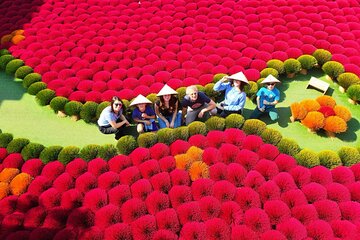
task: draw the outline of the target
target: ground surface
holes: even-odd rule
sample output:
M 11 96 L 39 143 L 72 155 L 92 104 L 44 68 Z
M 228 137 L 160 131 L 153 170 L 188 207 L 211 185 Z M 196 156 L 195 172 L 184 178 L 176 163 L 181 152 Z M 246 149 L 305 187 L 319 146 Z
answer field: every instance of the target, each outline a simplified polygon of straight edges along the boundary
M 75 122 L 68 118 L 60 118 L 56 116 L 49 106 L 41 107 L 35 103 L 34 96 L 27 94 L 21 83 L 1 72 L 0 75 L 0 115 L 5 117 L 0 117 L 0 124 L 3 132 L 8 132 L 13 133 L 15 137 L 29 138 L 33 142 L 37 142 L 48 146 L 57 145 L 66 146 L 73 145 L 81 147 L 90 144 L 99 144 L 116 143 L 112 135 L 106 135 L 100 134 L 95 124 L 87 124 L 82 120 Z M 308 98 L 314 99 L 323 94 L 315 89 L 306 89 L 306 86 L 311 76 L 315 76 L 325 81 L 327 81 L 322 73 L 314 70 L 305 76 L 301 75 L 297 75 L 294 79 L 284 79 L 283 84 L 279 86 L 282 96 L 281 102 L 278 106 L 280 117 L 279 122 L 272 122 L 266 117 L 262 118 L 270 127 L 280 130 L 284 137 L 295 139 L 299 144 L 301 148 L 308 148 L 317 151 L 327 149 L 336 150 L 343 146 L 356 146 L 357 142 L 360 137 L 360 125 L 358 119 L 360 119 L 360 111 L 359 107 L 348 103 L 346 95 L 339 92 L 337 84 L 328 81 L 331 84 L 327 94 L 334 97 L 338 105 L 342 105 L 348 107 L 352 113 L 353 117 L 348 124 L 348 131 L 331 139 L 326 137 L 324 133 L 313 134 L 308 132 L 306 128 L 299 122 L 291 123 L 289 119 L 290 115 L 290 104 Z M 255 106 L 252 102 L 248 100 L 245 107 L 244 115 L 247 120 Z

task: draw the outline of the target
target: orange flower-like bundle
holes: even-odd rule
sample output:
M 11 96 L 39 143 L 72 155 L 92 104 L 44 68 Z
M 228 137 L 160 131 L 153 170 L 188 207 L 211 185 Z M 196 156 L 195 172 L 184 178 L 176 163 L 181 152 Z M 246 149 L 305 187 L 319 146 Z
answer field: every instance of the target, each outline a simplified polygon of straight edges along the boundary
M 323 96 L 319 96 L 316 100 L 321 106 L 325 106 L 333 108 L 336 106 L 336 102 L 334 98 L 330 96 L 324 95 Z
M 208 178 L 209 176 L 209 169 L 208 165 L 204 162 L 202 160 L 202 155 L 204 151 L 200 148 L 193 146 L 191 146 L 187 151 L 185 154 L 179 154 L 174 156 L 176 163 L 176 168 L 186 170 L 188 170 L 189 175 L 192 181 L 195 181 L 196 179 L 203 178 Z
M 202 161 L 197 161 L 192 163 L 189 169 L 189 174 L 192 181 L 194 181 L 200 178 L 208 178 L 209 176 L 209 168 L 207 164 Z
M 337 133 L 341 133 L 346 131 L 347 129 L 347 125 L 345 121 L 341 118 L 337 116 L 331 116 L 327 118 L 326 118 L 324 122 L 324 130 L 329 131 L 327 132 Z
M 188 169 L 192 162 L 193 162 L 191 158 L 185 153 L 186 154 L 181 154 L 175 155 L 176 167 L 177 169 L 181 169 L 183 170 Z
M 295 119 L 301 120 L 306 117 L 307 112 L 306 108 L 301 104 L 296 102 L 290 105 L 290 106 L 292 117 Z
M 10 183 L 10 189 L 12 194 L 18 196 L 22 194 L 26 191 L 32 180 L 32 178 L 29 174 L 25 173 L 21 173 L 14 177 Z
M 9 184 L 5 182 L 0 182 L 0 200 L 6 197 L 6 195 L 7 197 L 10 191 Z
M 310 129 L 315 131 L 323 127 L 324 125 L 324 121 L 325 119 L 323 114 L 319 112 L 315 111 L 311 111 L 313 112 L 309 112 L 305 118 L 301 121 L 301 123 Z
M 11 41 L 13 44 L 17 44 L 26 38 L 25 37 L 24 35 L 16 35 L 12 37 Z
M 187 153 L 188 157 L 192 159 L 192 162 L 198 161 L 202 161 L 202 157 L 203 151 L 202 149 L 194 146 L 192 146 L 187 150 L 186 155 Z
M 290 107 L 292 115 L 292 122 L 296 119 L 300 119 L 301 123 L 313 131 L 320 130 L 318 129 L 322 128 L 327 132 L 328 136 L 334 136 L 334 133 L 341 133 L 347 130 L 347 123 L 352 117 L 351 112 L 346 108 L 342 106 L 336 105 L 336 101 L 330 96 L 323 95 L 319 97 L 314 100 L 310 99 L 306 99 L 298 103 L 293 103 Z M 301 109 L 301 107 L 305 108 L 308 112 L 304 114 L 304 110 Z
M 334 108 L 334 109 L 336 116 L 340 117 L 341 118 L 346 122 L 348 122 L 352 117 L 352 116 L 349 110 L 343 106 L 337 105 Z
M 0 182 L 10 183 L 13 178 L 17 175 L 18 175 L 20 171 L 18 170 L 20 169 L 14 168 L 5 168 L 1 171 L 0 176 Z
M 21 30 L 16 30 L 9 34 L 7 34 L 1 37 L 1 44 L 7 43 L 8 42 L 12 42 L 13 44 L 17 44 L 26 38 L 25 37 L 24 34 L 23 36 L 24 30 L 20 29 Z
M 316 111 L 321 107 L 319 103 L 316 101 L 312 99 L 306 99 L 300 102 L 300 103 L 307 111 L 308 112 Z

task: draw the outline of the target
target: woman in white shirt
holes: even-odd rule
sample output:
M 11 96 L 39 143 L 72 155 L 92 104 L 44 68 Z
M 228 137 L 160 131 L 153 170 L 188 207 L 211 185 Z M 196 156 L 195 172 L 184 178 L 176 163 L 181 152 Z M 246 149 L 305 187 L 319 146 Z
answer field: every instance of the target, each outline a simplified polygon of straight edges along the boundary
M 99 127 L 100 132 L 104 134 L 115 134 L 115 139 L 118 140 L 122 135 L 123 137 L 123 128 L 130 125 L 129 123 L 123 114 L 123 104 L 121 100 L 121 99 L 116 96 L 115 95 L 112 99 L 111 105 L 103 109 L 97 122 Z

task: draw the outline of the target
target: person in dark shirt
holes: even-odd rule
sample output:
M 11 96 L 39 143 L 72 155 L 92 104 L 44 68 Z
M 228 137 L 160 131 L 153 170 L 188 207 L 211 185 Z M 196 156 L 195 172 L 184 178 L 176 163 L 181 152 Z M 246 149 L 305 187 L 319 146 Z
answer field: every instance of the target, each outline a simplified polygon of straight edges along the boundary
M 152 104 L 152 102 L 142 95 L 140 93 L 133 101 L 130 105 L 131 106 L 132 106 L 136 105 L 136 107 L 133 111 L 132 116 L 133 120 L 137 123 L 137 132 L 140 133 L 159 130 L 158 129 L 158 128 L 155 121 L 156 117 L 156 115 L 150 104 Z
M 182 116 L 181 112 L 177 111 L 179 110 L 179 101 L 177 97 L 176 96 L 178 93 L 173 89 L 169 86 L 165 84 L 163 88 L 161 89 L 157 95 L 159 98 L 159 100 L 155 102 L 155 110 L 160 128 L 175 128 L 181 126 Z
M 186 114 L 185 121 L 186 125 L 187 125 L 196 120 L 203 120 L 203 121 L 207 120 L 210 116 L 211 115 L 215 115 L 216 113 L 216 106 L 215 102 L 208 97 L 205 93 L 201 92 L 199 92 L 196 86 L 192 85 L 193 86 L 188 86 L 186 89 L 186 95 L 183 99 L 181 103 L 182 107 L 182 113 L 184 117 Z

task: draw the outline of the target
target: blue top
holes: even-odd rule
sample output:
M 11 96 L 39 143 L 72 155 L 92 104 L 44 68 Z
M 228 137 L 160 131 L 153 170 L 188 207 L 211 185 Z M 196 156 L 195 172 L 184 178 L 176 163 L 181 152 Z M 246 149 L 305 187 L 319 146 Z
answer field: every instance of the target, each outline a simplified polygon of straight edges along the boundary
M 132 113 L 132 118 L 134 119 L 136 118 L 140 120 L 147 120 L 141 116 L 143 114 L 141 113 L 146 113 L 148 116 L 152 116 L 156 114 L 155 113 L 151 106 L 150 105 L 146 105 L 145 111 L 143 112 L 140 112 L 140 111 L 137 106 L 136 108 L 135 108 Z M 146 119 L 149 120 L 151 119 Z
M 210 103 L 211 99 L 208 97 L 202 92 L 198 92 L 198 96 L 195 102 L 191 101 L 189 96 L 187 94 L 184 98 L 181 103 L 181 106 L 184 108 L 190 107 L 192 109 L 197 109 L 201 107 L 206 103 Z
M 280 100 L 280 93 L 278 89 L 276 88 L 272 89 L 274 90 L 269 90 L 265 87 L 263 87 L 257 92 L 257 96 L 260 97 L 260 107 L 261 109 L 264 105 L 266 107 L 264 108 L 269 108 L 276 107 L 273 105 L 265 105 L 263 104 L 263 100 L 265 100 L 269 102 L 278 101 Z
M 230 82 L 223 83 L 225 82 L 217 81 L 213 88 L 216 91 L 221 91 L 225 90 L 224 109 L 230 111 L 238 111 L 243 109 L 246 101 L 246 96 L 245 92 L 242 92 L 235 88 L 236 87 L 231 86 Z
M 111 111 L 111 106 L 108 106 L 102 111 L 99 118 L 97 122 L 99 126 L 104 126 L 102 127 L 109 126 L 110 126 L 110 122 L 112 121 L 116 122 L 118 119 L 122 114 L 122 108 L 117 115 L 115 112 Z

